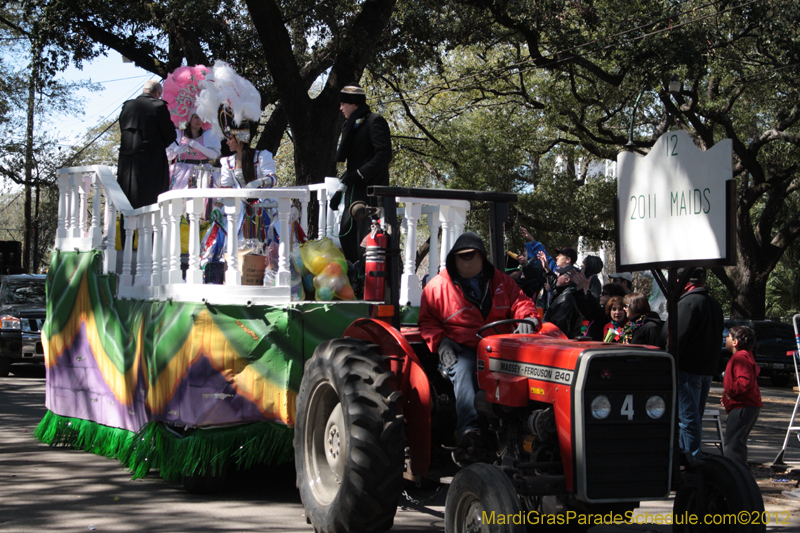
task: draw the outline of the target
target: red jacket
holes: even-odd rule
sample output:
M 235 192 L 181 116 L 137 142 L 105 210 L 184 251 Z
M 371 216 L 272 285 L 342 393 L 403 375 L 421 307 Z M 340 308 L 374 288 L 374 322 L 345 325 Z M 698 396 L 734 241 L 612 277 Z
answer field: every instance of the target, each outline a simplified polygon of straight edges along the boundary
M 422 296 L 418 322 L 422 335 L 431 351 L 436 354 L 441 339 L 447 337 L 459 344 L 476 349 L 479 340 L 476 334 L 477 330 L 484 325 L 495 321 L 512 318 L 522 319 L 531 317 L 539 319 L 538 311 L 533 301 L 525 295 L 515 281 L 509 276 L 495 269 L 488 288 L 493 296 L 491 309 L 485 320 L 476 305 L 466 299 L 461 289 L 452 281 L 447 270 L 443 270 L 425 286 Z M 514 324 L 497 327 L 500 333 L 509 333 L 513 331 Z M 494 334 L 494 330 L 490 330 L 487 334 Z
M 760 367 L 756 364 L 752 352 L 745 350 L 740 350 L 735 353 L 729 361 L 727 365 L 723 382 L 724 390 L 722 401 L 727 413 L 731 410 L 748 406 L 763 407 L 759 387 L 757 383 L 757 377 L 760 372 Z

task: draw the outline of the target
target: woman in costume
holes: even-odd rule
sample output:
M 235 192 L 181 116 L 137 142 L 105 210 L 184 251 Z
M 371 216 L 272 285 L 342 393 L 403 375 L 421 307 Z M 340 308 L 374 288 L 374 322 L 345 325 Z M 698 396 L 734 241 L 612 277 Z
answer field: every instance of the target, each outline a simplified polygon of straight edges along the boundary
M 234 155 L 221 159 L 221 172 L 220 185 L 224 188 L 271 188 L 277 184 L 276 167 L 271 152 L 265 150 L 255 151 L 248 142 L 243 142 L 235 135 L 231 135 L 227 141 L 228 146 Z
M 190 121 L 183 130 L 177 130 L 177 140 L 167 148 L 167 156 L 171 162 L 170 171 L 170 190 L 188 188 L 194 165 L 204 164 L 220 156 L 220 142 L 216 135 L 209 129 L 203 132 L 203 122 L 198 115 L 193 113 Z
M 202 89 L 198 98 L 198 115 L 204 120 L 211 123 L 213 129 L 218 136 L 225 138 L 234 155 L 221 159 L 221 186 L 235 188 L 269 188 L 275 186 L 277 182 L 273 154 L 266 150 L 256 151 L 250 145 L 252 134 L 261 116 L 260 95 L 251 83 L 240 76 L 225 62 L 217 61 L 202 83 Z
M 179 189 L 188 188 L 194 165 L 203 164 L 220 156 L 220 139 L 211 129 L 211 124 L 202 120 L 196 113 L 196 101 L 199 91 L 199 85 L 209 72 L 208 68 L 201 65 L 180 67 L 168 76 L 164 83 L 163 97 L 167 104 L 172 121 L 178 129 L 176 131 L 177 137 L 175 142 L 167 148 L 167 155 L 171 163 L 170 172 L 170 189 Z

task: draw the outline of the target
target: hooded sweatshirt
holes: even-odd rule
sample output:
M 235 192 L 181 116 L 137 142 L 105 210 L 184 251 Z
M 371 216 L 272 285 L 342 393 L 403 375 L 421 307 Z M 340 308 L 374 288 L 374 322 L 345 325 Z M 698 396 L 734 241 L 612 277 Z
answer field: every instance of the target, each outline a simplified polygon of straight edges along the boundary
M 435 353 L 441 340 L 446 337 L 462 345 L 475 349 L 478 343 L 477 330 L 488 323 L 509 318 L 539 318 L 535 303 L 524 294 L 512 278 L 494 267 L 486 258 L 485 246 L 479 236 L 468 231 L 458 238 L 446 259 L 446 268 L 430 281 L 423 290 L 418 321 L 421 333 L 431 351 Z M 462 278 L 457 271 L 454 257 L 458 251 L 477 249 L 484 257 L 484 268 L 476 277 L 469 280 Z M 510 333 L 515 326 L 509 325 L 497 327 L 500 332 Z
M 752 353 L 747 350 L 739 350 L 732 356 L 727 365 L 723 381 L 724 391 L 722 402 L 727 412 L 747 406 L 763 407 L 757 377 L 760 373 L 760 368 L 756 363 Z

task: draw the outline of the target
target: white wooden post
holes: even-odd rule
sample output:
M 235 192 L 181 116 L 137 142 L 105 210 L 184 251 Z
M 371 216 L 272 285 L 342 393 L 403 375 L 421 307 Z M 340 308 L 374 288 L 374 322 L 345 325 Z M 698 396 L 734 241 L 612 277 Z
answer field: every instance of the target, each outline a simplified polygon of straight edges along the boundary
M 453 243 L 463 234 L 466 221 L 466 209 L 458 207 L 452 207 L 451 211 L 453 218 Z
M 69 186 L 70 178 L 68 174 L 61 174 L 58 179 L 59 187 L 59 199 L 57 221 L 57 239 L 65 239 L 68 235 L 67 228 L 67 224 L 69 204 Z
M 115 272 L 117 267 L 116 235 L 117 227 L 116 229 L 117 214 L 113 203 L 107 198 L 105 208 L 105 224 L 104 261 L 103 267 L 104 273 Z
M 453 238 L 453 226 L 450 220 L 450 207 L 444 205 L 439 208 L 439 220 L 442 224 L 442 243 L 439 254 L 439 272 L 447 268 L 447 255 L 455 242 Z
M 168 284 L 180 284 L 184 283 L 182 275 L 180 256 L 181 252 L 180 218 L 184 210 L 184 199 L 171 199 L 169 203 L 170 235 L 170 255 L 169 253 L 170 265 L 168 279 Z
M 137 263 L 134 285 L 147 287 L 151 284 L 152 264 L 152 228 L 150 225 L 150 218 L 149 213 L 143 213 L 138 216 L 138 230 Z
M 169 278 L 171 242 L 170 206 L 171 202 L 167 201 L 160 204 L 160 222 L 162 227 L 161 236 L 161 267 L 160 265 L 161 275 L 160 284 L 165 285 L 169 284 Z
M 102 199 L 100 191 L 100 186 L 99 177 L 94 173 L 91 180 L 92 208 L 91 224 L 89 231 L 89 236 L 91 240 L 91 244 L 92 248 L 98 248 L 102 239 L 101 214 L 101 207 Z
M 288 198 L 282 198 L 278 200 L 278 219 L 279 217 L 278 229 L 280 238 L 278 268 L 276 286 L 280 286 L 287 287 L 291 286 L 291 280 L 290 261 L 289 257 L 290 253 L 291 234 L 289 220 L 290 222 L 291 200 Z
M 327 200 L 327 189 L 317 189 L 318 213 L 318 233 L 317 238 L 320 239 L 324 238 L 327 234 L 328 230 L 327 219 L 328 221 L 327 207 L 328 209 Z
M 304 233 L 308 236 L 308 205 L 311 197 L 308 197 L 300 200 L 300 211 L 299 216 L 300 220 L 300 225 Z
M 131 272 L 132 263 L 133 243 L 135 225 L 137 224 L 137 217 L 135 216 L 128 216 L 124 218 L 125 243 L 124 247 L 123 258 L 122 274 L 120 278 L 120 285 L 124 287 L 130 287 L 133 283 L 133 278 Z
M 82 174 L 78 183 L 79 212 L 78 213 L 78 225 L 80 229 L 79 237 L 84 237 L 88 235 L 87 213 L 89 190 L 91 182 L 91 176 L 87 176 L 86 173 Z
M 80 212 L 81 210 L 79 188 L 80 190 L 80 176 L 74 174 L 70 174 L 69 194 L 70 198 L 70 214 L 69 216 L 68 235 L 74 238 L 78 238 L 82 237 L 80 222 Z
M 418 221 L 421 215 L 421 209 L 422 205 L 419 203 L 405 201 L 404 219 L 406 220 L 406 233 L 404 255 L 404 267 L 401 279 L 400 302 L 401 306 L 409 303 L 413 306 L 419 305 L 421 298 L 421 291 L 419 288 L 419 279 L 416 273 L 415 264 L 417 245 L 417 227 Z
M 199 229 L 200 217 L 204 210 L 205 204 L 205 198 L 189 198 L 187 201 L 187 215 L 189 219 L 189 237 L 188 248 L 189 260 L 186 281 L 187 284 L 203 284 L 203 273 L 200 267 L 200 240 Z
M 439 219 L 439 210 L 428 214 L 428 223 L 430 234 L 429 258 L 428 278 L 429 282 L 436 274 L 437 276 L 439 269 L 439 230 L 441 223 Z
M 149 214 L 150 222 L 153 232 L 152 258 L 151 273 L 151 286 L 154 287 L 161 285 L 162 271 L 162 257 L 163 249 L 162 238 L 163 228 L 161 218 L 161 208 Z
M 236 225 L 238 214 L 241 208 L 241 200 L 236 198 L 224 198 L 224 212 L 226 216 L 227 224 L 227 269 L 225 275 L 225 283 L 228 285 L 237 286 L 241 286 L 241 274 L 238 263 L 238 229 Z

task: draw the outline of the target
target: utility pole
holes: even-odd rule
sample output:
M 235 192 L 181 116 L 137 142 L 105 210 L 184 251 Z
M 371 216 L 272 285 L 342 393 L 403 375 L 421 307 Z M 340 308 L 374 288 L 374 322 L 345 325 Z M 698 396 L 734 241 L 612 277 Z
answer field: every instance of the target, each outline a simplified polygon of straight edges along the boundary
M 34 158 L 33 157 L 34 127 L 35 101 L 39 73 L 41 46 L 38 37 L 38 24 L 34 21 L 31 44 L 31 61 L 27 110 L 26 145 L 25 153 L 24 214 L 24 227 L 23 260 L 22 267 L 25 273 L 30 273 L 31 265 L 32 231 L 32 191 Z

